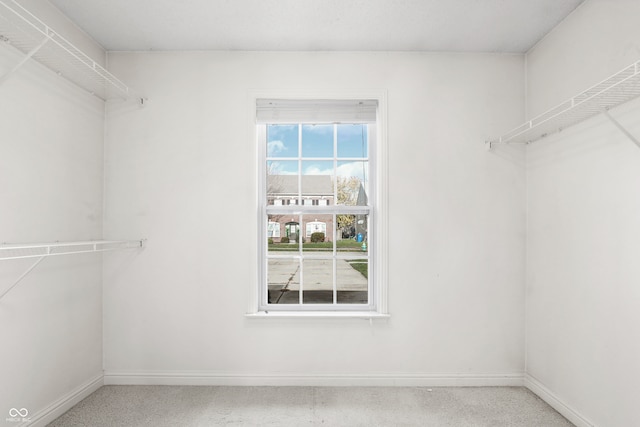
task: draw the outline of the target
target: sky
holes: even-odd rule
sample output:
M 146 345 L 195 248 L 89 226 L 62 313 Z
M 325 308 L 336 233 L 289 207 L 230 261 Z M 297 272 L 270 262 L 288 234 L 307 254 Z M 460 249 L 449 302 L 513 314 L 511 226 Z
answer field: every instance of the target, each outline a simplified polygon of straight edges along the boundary
M 367 125 L 359 124 L 337 124 L 337 176 L 356 176 L 365 182 L 368 175 L 368 168 Z M 302 125 L 302 166 L 302 173 L 306 175 L 333 175 L 333 160 L 334 152 L 333 124 L 326 125 Z M 269 125 L 267 131 L 267 158 L 279 158 L 269 162 L 271 169 L 280 174 L 294 174 L 298 173 L 299 137 L 299 125 Z M 350 158 L 350 160 L 340 160 L 340 158 Z M 353 159 L 363 159 L 363 161 L 351 160 Z M 283 158 L 292 160 L 280 160 Z

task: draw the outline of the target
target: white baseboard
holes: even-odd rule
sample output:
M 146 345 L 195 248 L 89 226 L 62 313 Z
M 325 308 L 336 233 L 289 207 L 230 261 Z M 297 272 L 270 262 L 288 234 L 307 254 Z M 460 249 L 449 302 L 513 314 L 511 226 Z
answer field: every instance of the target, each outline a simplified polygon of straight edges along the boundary
M 562 415 L 578 427 L 595 427 L 595 425 L 581 415 L 575 410 L 565 403 L 539 381 L 527 373 L 524 377 L 524 385 L 527 388 L 538 396 Z
M 506 374 L 378 374 L 358 374 L 354 375 L 344 374 L 234 374 L 215 372 L 188 371 L 134 372 L 115 372 L 106 371 L 104 377 L 104 385 L 190 385 L 213 386 L 408 386 L 422 386 L 426 387 L 453 386 L 459 387 L 470 386 L 524 386 L 524 375 L 520 373 Z
M 85 398 L 103 386 L 103 375 L 100 374 L 55 401 L 40 411 L 29 417 L 30 421 L 28 425 L 31 427 L 43 427 L 50 423 Z

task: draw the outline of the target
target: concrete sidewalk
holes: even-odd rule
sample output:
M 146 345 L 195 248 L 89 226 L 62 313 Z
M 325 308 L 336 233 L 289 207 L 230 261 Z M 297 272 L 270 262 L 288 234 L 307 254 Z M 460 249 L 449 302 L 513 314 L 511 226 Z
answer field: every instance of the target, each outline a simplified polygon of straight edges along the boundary
M 331 303 L 333 299 L 333 259 L 304 259 L 301 264 L 297 259 L 268 259 L 268 277 L 269 289 L 272 303 L 299 303 L 300 279 L 301 275 L 303 279 L 303 297 L 305 303 Z M 344 259 L 336 259 L 336 285 L 338 294 L 337 299 L 339 303 L 367 303 L 368 281 L 360 272 L 356 270 Z M 355 262 L 366 262 L 366 260 L 360 260 Z

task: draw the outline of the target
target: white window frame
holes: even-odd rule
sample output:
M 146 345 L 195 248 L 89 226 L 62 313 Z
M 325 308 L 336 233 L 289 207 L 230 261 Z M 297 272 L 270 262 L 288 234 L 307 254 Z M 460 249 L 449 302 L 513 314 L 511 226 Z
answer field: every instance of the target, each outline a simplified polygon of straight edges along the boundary
M 256 235 L 255 258 L 255 281 L 251 285 L 248 312 L 248 317 L 348 317 L 367 318 L 388 317 L 388 266 L 388 155 L 386 131 L 387 111 L 387 100 L 386 91 L 380 90 L 371 91 L 323 93 L 296 93 L 280 91 L 256 91 L 250 93 L 249 100 L 251 135 L 251 151 L 255 153 L 256 165 L 256 200 L 257 220 L 252 228 Z M 378 108 L 375 126 L 375 139 L 369 143 L 369 170 L 370 180 L 375 182 L 374 190 L 370 197 L 370 220 L 372 224 L 370 231 L 369 255 L 370 271 L 369 304 L 347 305 L 312 304 L 306 305 L 266 305 L 266 272 L 267 225 L 265 207 L 266 193 L 266 144 L 257 143 L 265 140 L 264 135 L 259 135 L 260 129 L 267 129 L 258 125 L 256 117 L 256 104 L 262 99 L 321 100 L 349 100 L 372 99 L 377 101 Z M 299 210 L 305 206 L 291 206 Z

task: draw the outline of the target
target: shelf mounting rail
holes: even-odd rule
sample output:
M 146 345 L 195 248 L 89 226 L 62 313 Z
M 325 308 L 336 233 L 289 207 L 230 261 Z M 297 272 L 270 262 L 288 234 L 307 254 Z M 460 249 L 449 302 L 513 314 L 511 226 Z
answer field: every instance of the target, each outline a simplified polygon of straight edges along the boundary
M 637 139 L 632 136 L 626 129 L 609 114 L 609 110 L 640 96 L 640 60 L 630 65 L 606 79 L 564 102 L 517 127 L 499 138 L 486 141 L 489 150 L 497 143 L 512 144 L 528 144 L 600 114 L 604 114 L 619 129 L 636 144 L 640 146 Z
M 0 294 L 0 300 L 18 284 L 38 265 L 46 258 L 52 256 L 70 255 L 74 254 L 102 252 L 127 249 L 136 249 L 143 248 L 146 240 L 141 238 L 140 240 L 107 240 L 85 241 L 62 242 L 30 244 L 8 244 L 4 243 L 0 245 L 0 261 L 7 260 L 13 260 L 34 258 L 38 258 L 14 283 Z
M 66 79 L 95 96 L 103 100 L 118 98 L 128 99 L 137 98 L 141 104 L 145 101 L 124 83 L 104 68 L 30 12 L 14 0 L 0 0 L 0 42 L 11 46 L 26 55 L 17 65 L 0 77 L 0 84 L 32 58 Z

